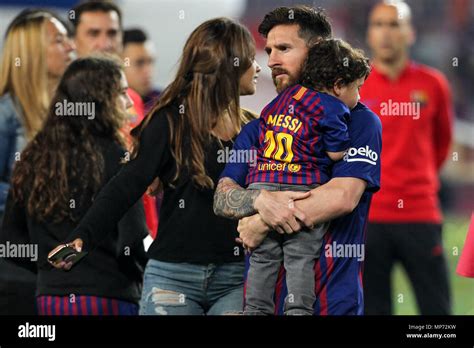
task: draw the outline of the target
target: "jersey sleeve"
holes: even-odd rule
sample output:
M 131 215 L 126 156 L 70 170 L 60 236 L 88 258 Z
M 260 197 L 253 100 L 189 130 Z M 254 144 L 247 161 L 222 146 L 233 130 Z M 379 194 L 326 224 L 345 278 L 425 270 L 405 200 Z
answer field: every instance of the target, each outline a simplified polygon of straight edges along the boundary
M 325 151 L 336 152 L 343 151 L 347 149 L 350 145 L 350 141 L 348 129 L 347 124 L 349 117 L 349 112 L 345 113 L 334 114 L 328 115 L 324 117 L 323 125 L 322 129 L 323 133 L 323 144 Z
M 259 128 L 259 118 L 251 121 L 244 126 L 236 139 L 232 151 L 252 151 L 248 158 L 254 159 L 254 163 L 240 162 L 227 163 L 224 170 L 221 174 L 220 178 L 229 177 L 244 188 L 246 179 L 250 166 L 256 163 Z
M 348 122 L 350 118 L 350 111 L 347 106 L 341 103 L 335 103 L 333 102 L 329 103 L 325 102 L 324 108 L 325 108 L 324 116 L 318 121 L 320 129 L 322 133 L 323 147 L 324 151 L 337 152 L 346 150 L 350 146 L 350 141 L 348 129 Z
M 367 190 L 371 192 L 375 192 L 379 190 L 380 186 L 381 157 L 382 143 L 382 128 L 380 120 L 373 112 L 364 105 L 360 103 L 352 110 L 349 126 L 350 145 L 342 161 L 336 162 L 333 167 L 333 178 L 340 177 L 350 177 L 362 179 L 367 182 Z

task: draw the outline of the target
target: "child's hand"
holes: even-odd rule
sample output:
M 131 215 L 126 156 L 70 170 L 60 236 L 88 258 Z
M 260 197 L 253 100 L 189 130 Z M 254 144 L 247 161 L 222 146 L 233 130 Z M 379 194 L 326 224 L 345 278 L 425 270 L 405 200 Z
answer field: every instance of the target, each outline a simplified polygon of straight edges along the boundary
M 270 229 L 269 228 L 262 219 L 259 214 L 255 214 L 255 215 L 241 219 L 240 218 L 239 223 L 237 229 L 239 233 L 239 238 L 235 238 L 237 242 L 242 244 L 245 250 L 249 252 L 253 251 L 257 247 L 258 247 L 265 238 L 267 234 Z

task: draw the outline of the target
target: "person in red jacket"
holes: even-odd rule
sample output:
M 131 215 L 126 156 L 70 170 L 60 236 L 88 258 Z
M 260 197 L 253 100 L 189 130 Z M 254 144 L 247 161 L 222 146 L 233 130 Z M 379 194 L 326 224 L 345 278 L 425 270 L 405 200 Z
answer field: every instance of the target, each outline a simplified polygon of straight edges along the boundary
M 402 1 L 377 3 L 370 14 L 367 41 L 372 53 L 372 71 L 361 91 L 361 101 L 379 115 L 383 127 L 381 166 L 381 190 L 374 196 L 369 217 L 364 278 L 365 314 L 392 314 L 391 273 L 395 261 L 401 262 L 411 280 L 421 314 L 449 314 L 451 310 L 450 289 L 442 244 L 442 216 L 437 195 L 439 187 L 438 175 L 441 167 L 447 156 L 452 137 L 452 105 L 449 85 L 441 72 L 413 61 L 409 58 L 409 47 L 416 41 L 411 21 L 410 7 Z

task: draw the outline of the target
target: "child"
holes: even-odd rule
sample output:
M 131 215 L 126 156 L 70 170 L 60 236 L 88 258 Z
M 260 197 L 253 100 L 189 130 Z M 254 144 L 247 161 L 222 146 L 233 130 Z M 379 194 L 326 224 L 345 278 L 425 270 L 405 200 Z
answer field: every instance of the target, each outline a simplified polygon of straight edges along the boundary
M 359 99 L 359 90 L 370 72 L 368 60 L 360 50 L 354 49 L 342 40 L 329 39 L 320 41 L 309 49 L 308 57 L 302 68 L 301 78 L 298 84 L 288 87 L 263 109 L 260 119 L 259 134 L 259 143 L 256 166 L 251 168 L 246 180 L 249 189 L 307 191 L 325 183 L 330 179 L 330 168 L 333 162 L 341 159 L 349 146 L 349 135 L 347 129 L 351 109 L 356 106 Z M 274 313 L 273 290 L 279 268 L 283 259 L 286 272 L 288 295 L 285 301 L 285 315 L 312 315 L 315 301 L 313 267 L 319 255 L 327 224 L 323 224 L 292 234 L 280 234 L 275 231 L 270 232 L 260 246 L 254 250 L 251 256 L 246 288 L 246 301 L 244 314 L 270 314 Z

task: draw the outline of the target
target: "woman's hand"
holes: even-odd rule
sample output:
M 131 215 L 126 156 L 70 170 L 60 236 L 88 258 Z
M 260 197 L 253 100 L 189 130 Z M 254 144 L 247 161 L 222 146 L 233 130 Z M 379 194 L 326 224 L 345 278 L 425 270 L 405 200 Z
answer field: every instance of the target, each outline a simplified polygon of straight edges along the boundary
M 240 219 L 237 229 L 239 233 L 239 238 L 236 238 L 236 241 L 242 244 L 247 251 L 251 251 L 258 247 L 265 238 L 267 234 L 270 230 L 269 226 L 265 223 L 259 214 L 256 214 L 251 216 Z
M 62 244 L 53 249 L 48 255 L 48 261 L 52 266 L 58 269 L 67 270 L 65 271 L 70 270 L 72 266 L 72 262 L 67 262 L 60 260 L 53 262 L 49 260 L 49 258 L 53 255 L 65 245 Z M 77 252 L 81 252 L 82 251 L 83 243 L 82 239 L 78 238 L 73 241 L 74 242 L 66 243 L 66 247 L 71 247 L 77 251 Z

